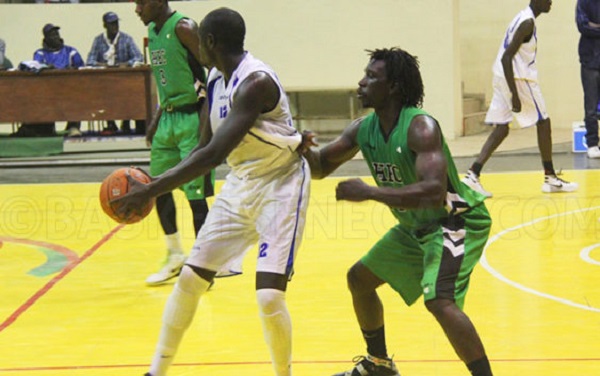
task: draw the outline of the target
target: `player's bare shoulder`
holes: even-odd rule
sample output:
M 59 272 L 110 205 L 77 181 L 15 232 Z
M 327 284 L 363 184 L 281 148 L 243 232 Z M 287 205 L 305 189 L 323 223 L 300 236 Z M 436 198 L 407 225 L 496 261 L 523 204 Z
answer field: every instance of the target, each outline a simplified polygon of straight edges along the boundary
M 413 117 L 410 124 L 410 131 L 413 132 L 424 133 L 439 132 L 439 126 L 437 122 L 434 118 L 429 115 L 425 114 L 421 114 Z
M 411 121 L 408 131 L 408 145 L 413 150 L 419 150 L 422 146 L 431 144 L 439 144 L 441 141 L 441 130 L 436 120 L 431 116 L 423 114 L 415 116 Z
M 177 24 L 176 27 L 178 29 L 187 29 L 191 31 L 197 31 L 198 25 L 193 19 L 184 17 L 185 18 L 180 19 Z
M 353 120 L 346 128 L 343 133 L 343 137 L 344 136 L 356 143 L 358 132 L 366 116 L 362 116 Z
M 193 20 L 189 18 L 183 18 L 178 21 L 176 27 L 175 25 L 175 30 L 178 38 L 185 44 L 189 40 L 194 40 L 194 44 L 198 37 L 198 27 L 197 23 Z
M 239 84 L 239 88 L 234 95 L 234 100 L 236 101 L 244 97 L 252 99 L 262 112 L 266 112 L 272 110 L 280 100 L 280 92 L 278 86 L 270 75 L 263 71 L 256 71 L 251 73 Z

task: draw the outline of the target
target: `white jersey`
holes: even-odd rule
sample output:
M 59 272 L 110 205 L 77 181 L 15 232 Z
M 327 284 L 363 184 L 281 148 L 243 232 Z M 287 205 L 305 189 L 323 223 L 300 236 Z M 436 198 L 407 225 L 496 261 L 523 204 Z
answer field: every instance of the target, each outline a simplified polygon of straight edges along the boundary
M 521 24 L 527 20 L 532 19 L 534 23 L 534 27 L 533 34 L 529 41 L 523 43 L 513 58 L 513 66 L 514 78 L 532 81 L 537 81 L 538 75 L 536 63 L 537 41 L 535 22 L 535 15 L 529 6 L 518 13 L 509 25 L 502 43 L 499 49 L 493 68 L 494 75 L 504 78 L 504 73 L 501 60 L 506 49 L 513 39 L 516 32 Z
M 280 99 L 274 109 L 266 113 L 262 113 L 240 143 L 228 156 L 227 163 L 231 168 L 231 172 L 239 178 L 250 178 L 259 177 L 277 170 L 284 169 L 299 161 L 300 157 L 296 151 L 301 141 L 301 135 L 294 127 L 287 97 L 274 71 L 267 65 L 247 52 L 245 56 L 231 76 L 229 82 L 225 82 L 225 78 L 221 72 L 214 68 L 209 73 L 207 88 L 210 108 L 211 127 L 214 134 L 234 105 L 236 92 L 242 82 L 250 75 L 255 72 L 266 72 L 278 86 L 280 94 Z
M 280 98 L 274 109 L 259 116 L 249 131 L 229 155 L 227 161 L 231 169 L 213 203 L 186 263 L 210 270 L 236 274 L 240 272 L 241 259 L 250 249 L 258 244 L 257 272 L 266 272 L 291 276 L 303 233 L 310 189 L 310 170 L 305 159 L 295 151 L 301 142 L 301 135 L 294 129 L 287 97 L 273 70 L 264 63 L 254 58 L 249 52 L 243 59 L 226 83 L 222 73 L 213 68 L 209 73 L 207 88 L 212 129 L 215 133 L 223 123 L 231 109 L 235 108 L 236 92 L 245 79 L 254 72 L 266 72 L 279 87 Z

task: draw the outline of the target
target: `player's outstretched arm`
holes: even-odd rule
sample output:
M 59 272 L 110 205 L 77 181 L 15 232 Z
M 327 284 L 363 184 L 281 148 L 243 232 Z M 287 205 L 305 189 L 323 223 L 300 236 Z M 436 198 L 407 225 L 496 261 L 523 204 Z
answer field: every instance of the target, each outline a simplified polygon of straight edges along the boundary
M 435 120 L 428 116 L 422 115 L 415 117 L 412 121 L 408 133 L 408 146 L 416 156 L 415 168 L 418 182 L 400 187 L 380 187 L 368 185 L 359 179 L 352 179 L 339 183 L 336 189 L 336 199 L 341 200 L 356 201 L 375 200 L 391 207 L 406 209 L 413 209 L 437 207 L 443 207 L 447 188 L 447 163 L 443 153 L 441 132 Z
M 356 139 L 363 117 L 355 120 L 345 129 L 341 135 L 321 149 L 309 148 L 303 148 L 302 153 L 308 161 L 311 168 L 311 174 L 314 179 L 321 179 L 329 175 L 341 165 L 355 156 L 359 149 Z
M 131 181 L 132 186 L 130 192 L 121 198 L 113 201 L 120 205 L 122 212 L 126 213 L 149 199 L 171 191 L 185 183 L 199 176 L 207 174 L 210 170 L 218 166 L 240 142 L 254 124 L 260 114 L 274 107 L 279 99 L 279 89 L 272 79 L 264 72 L 255 72 L 243 81 L 240 85 L 237 92 L 234 105 L 229 113 L 205 147 L 195 149 L 179 164 L 158 177 L 150 183 L 145 185 Z

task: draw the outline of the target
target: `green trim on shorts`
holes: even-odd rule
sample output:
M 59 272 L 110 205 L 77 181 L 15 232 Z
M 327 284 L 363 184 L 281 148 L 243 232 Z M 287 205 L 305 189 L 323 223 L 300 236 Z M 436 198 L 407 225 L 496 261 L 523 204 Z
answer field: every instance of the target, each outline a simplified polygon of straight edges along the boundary
M 150 162 L 150 175 L 154 177 L 160 175 L 178 164 L 198 145 L 199 137 L 198 133 L 199 127 L 199 116 L 197 112 L 189 113 L 173 111 L 175 112 L 163 112 L 160 119 L 157 129 L 152 142 Z M 209 174 L 197 178 L 187 183 L 183 184 L 180 188 L 189 200 L 203 199 L 214 195 L 215 172 L 213 168 Z
M 399 224 L 389 230 L 371 249 L 361 260 L 375 275 L 387 283 L 400 294 L 407 305 L 411 305 L 423 294 L 425 301 L 440 298 L 453 300 L 462 310 L 471 275 L 482 254 L 490 232 L 491 220 L 485 205 L 481 204 L 456 217 L 452 224 L 444 225 L 438 223 L 425 231 L 415 231 Z

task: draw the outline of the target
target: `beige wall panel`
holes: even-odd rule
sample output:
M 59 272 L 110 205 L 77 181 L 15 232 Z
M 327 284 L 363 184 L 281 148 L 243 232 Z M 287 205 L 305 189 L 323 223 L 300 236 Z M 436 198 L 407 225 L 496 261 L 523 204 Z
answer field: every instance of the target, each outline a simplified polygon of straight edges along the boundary
M 551 11 L 536 18 L 538 42 L 538 57 L 539 81 L 553 126 L 559 128 L 570 128 L 573 121 L 583 120 L 583 93 L 581 87 L 578 54 L 578 45 L 579 35 L 575 22 L 575 0 L 553 1 Z M 462 70 L 465 92 L 485 93 L 487 104 L 491 100 L 492 86 L 492 74 L 491 69 L 506 28 L 516 13 L 527 6 L 529 2 L 525 0 L 504 0 L 500 2 L 473 0 L 460 0 L 460 30 Z
M 199 21 L 207 12 L 220 6 L 228 6 L 240 11 L 247 21 L 247 46 L 255 55 L 272 65 L 278 72 L 283 83 L 288 90 L 309 90 L 355 88 L 367 62 L 366 48 L 401 46 L 420 58 L 426 91 L 425 108 L 438 118 L 447 136 L 453 138 L 455 128 L 460 129 L 461 118 L 460 93 L 460 73 L 457 37 L 458 0 L 432 0 L 424 1 L 402 0 L 295 0 L 215 1 L 210 0 L 193 2 L 172 2 L 171 7 Z M 110 4 L 0 4 L 0 37 L 6 40 L 9 55 L 15 63 L 31 59 L 34 51 L 41 45 L 41 27 L 48 21 L 59 25 L 66 43 L 75 47 L 84 55 L 88 53 L 94 36 L 102 31 L 101 15 L 108 10 L 116 11 L 121 19 L 121 29 L 130 34 L 141 43 L 146 30 L 135 13 L 133 3 L 114 3 Z

